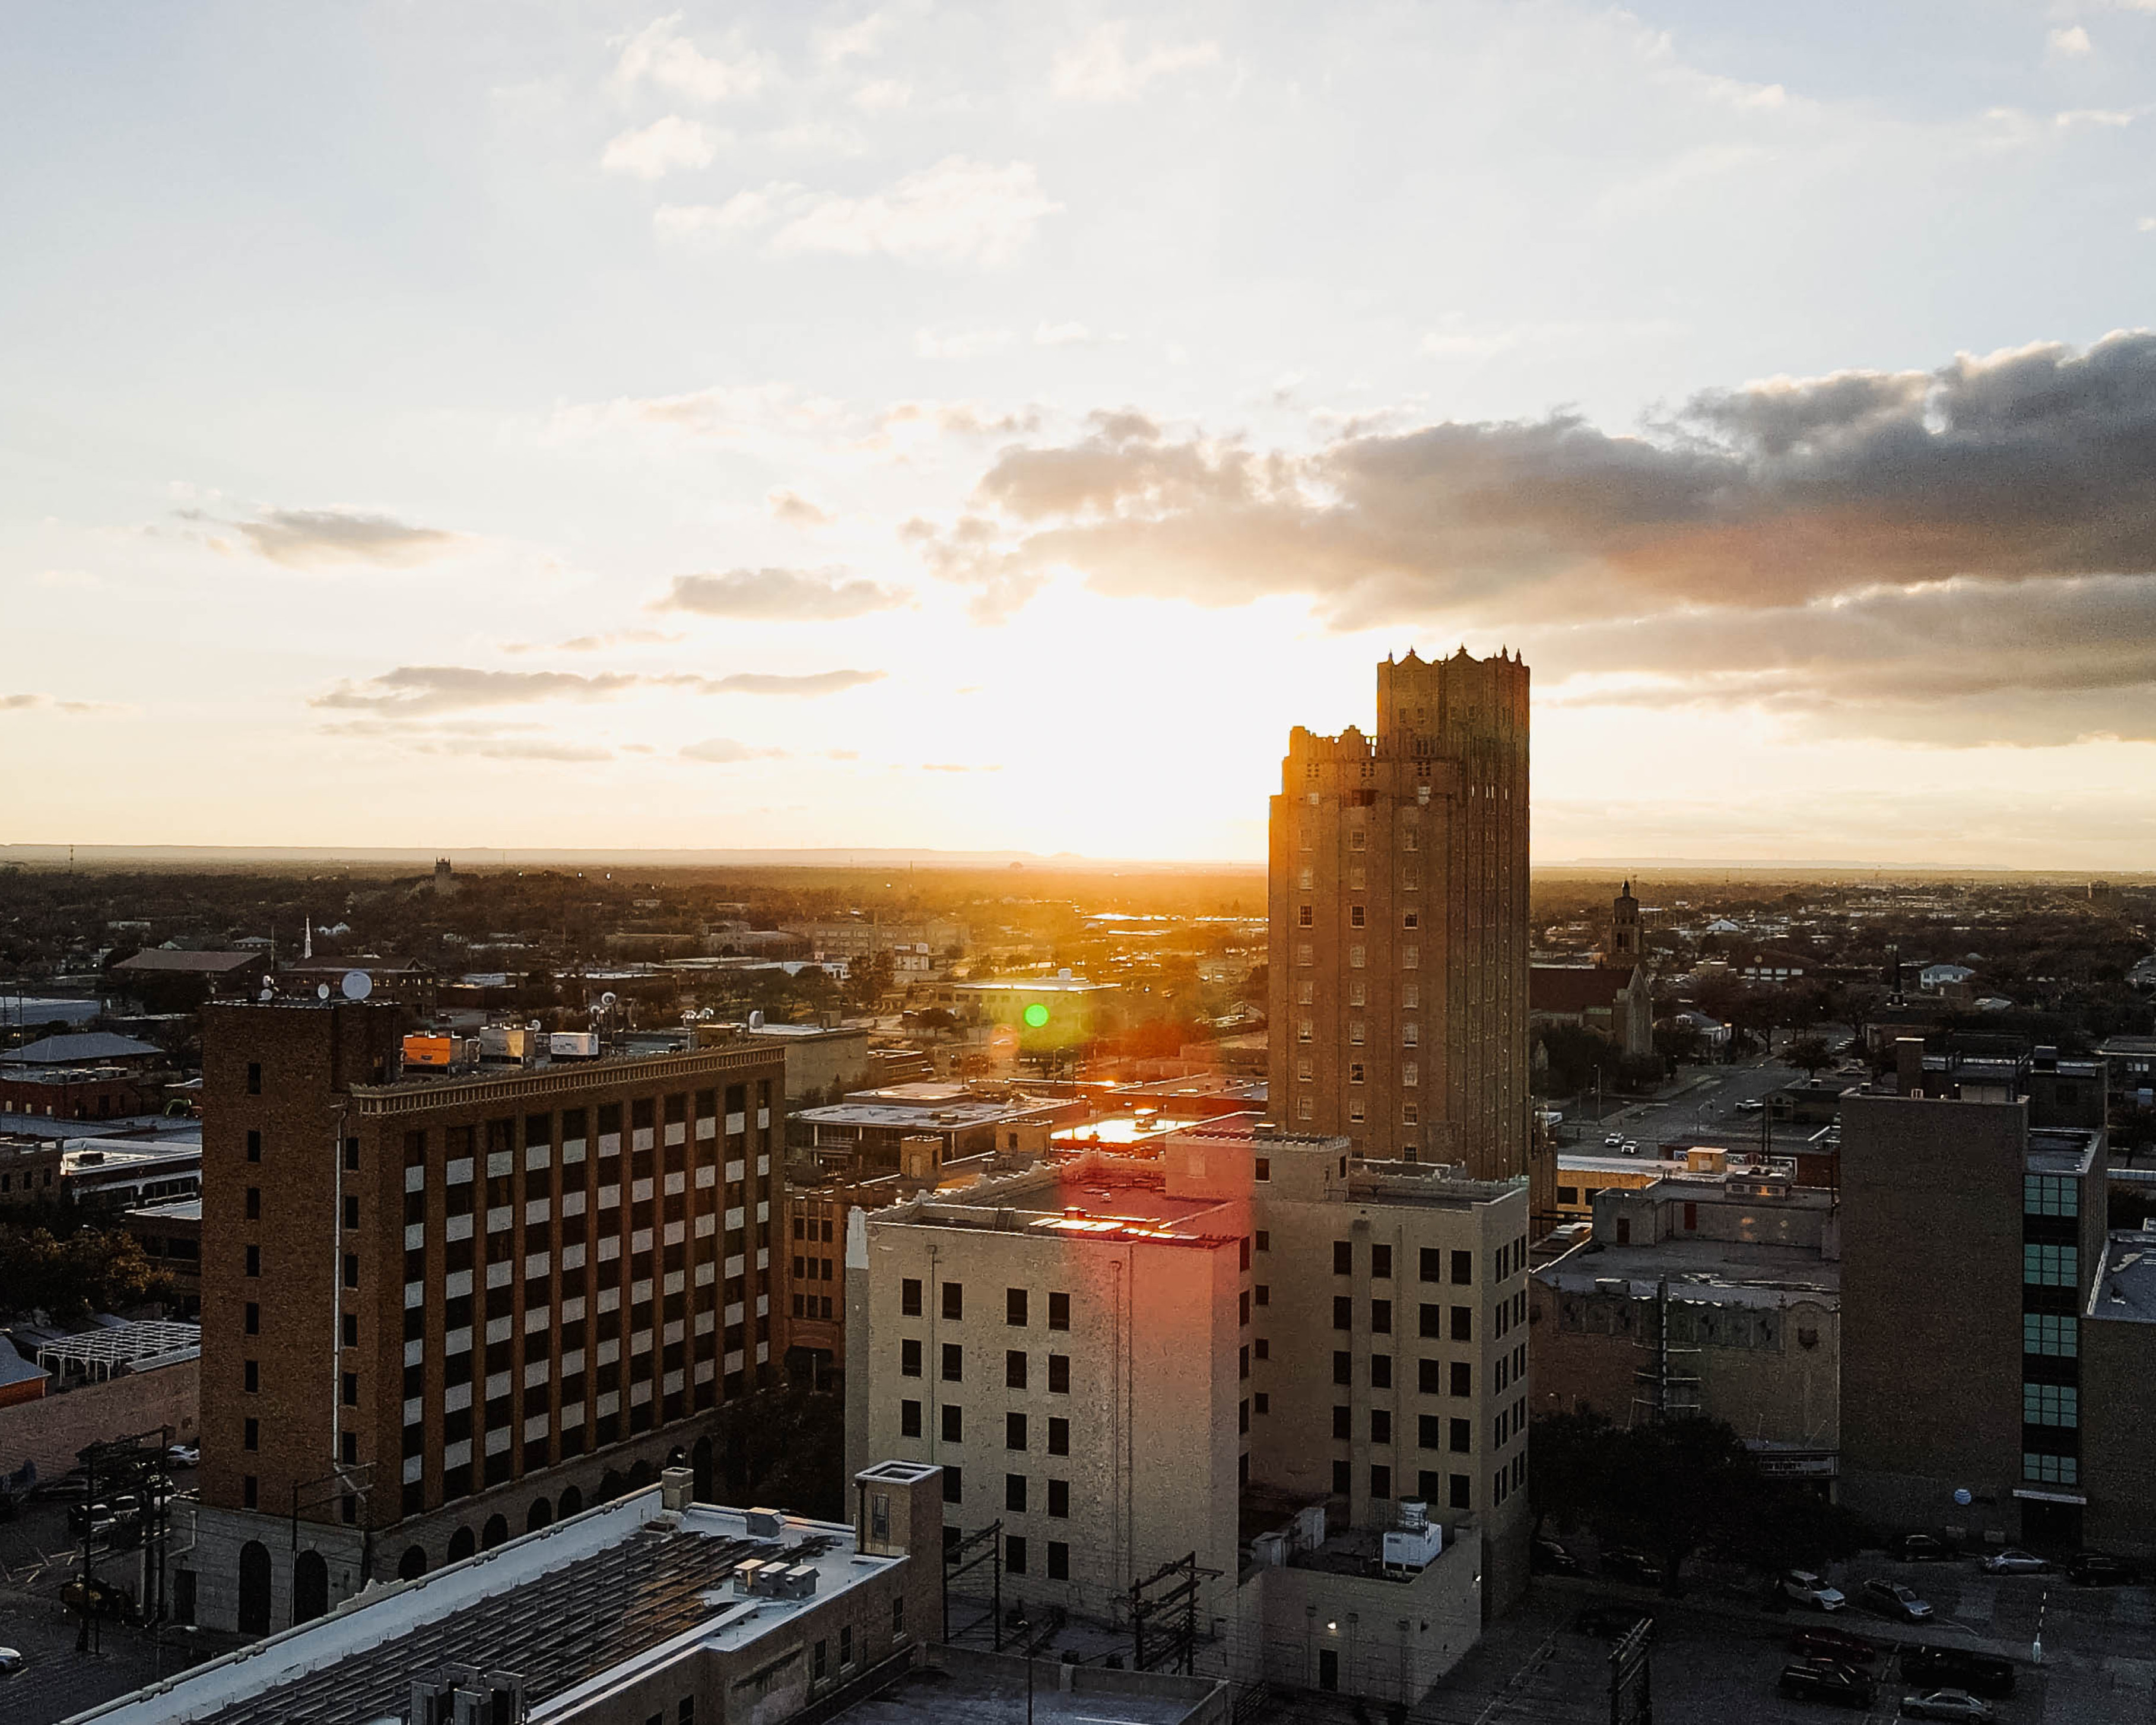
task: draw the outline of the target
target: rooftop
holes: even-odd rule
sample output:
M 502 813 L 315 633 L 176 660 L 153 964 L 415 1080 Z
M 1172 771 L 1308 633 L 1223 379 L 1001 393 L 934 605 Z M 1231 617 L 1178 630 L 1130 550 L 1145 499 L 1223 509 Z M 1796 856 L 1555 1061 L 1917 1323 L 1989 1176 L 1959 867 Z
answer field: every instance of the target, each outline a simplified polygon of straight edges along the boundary
M 49 1036 L 0 1054 L 0 1065 L 53 1066 L 91 1065 L 120 1060 L 138 1060 L 160 1055 L 157 1045 L 108 1032 L 89 1032 Z
M 936 1664 L 915 1668 L 883 1692 L 847 1708 L 840 1717 L 846 1725 L 1006 1725 L 1028 1713 L 1026 1664 L 1017 1657 L 966 1654 L 947 1649 L 937 1652 Z M 1197 1712 L 1217 1686 L 1202 1678 L 1084 1666 L 1069 1673 L 1073 1687 L 1066 1693 L 1058 1686 L 1064 1673 L 1045 1661 L 1036 1661 L 1030 1714 L 1038 1725 L 1173 1725 Z
M 1099 983 L 1065 974 L 1061 976 L 962 982 L 954 985 L 959 990 L 983 993 L 1080 993 L 1116 991 L 1118 984 Z
M 1011 1103 L 978 1100 L 957 1101 L 931 1106 L 900 1103 L 845 1102 L 790 1112 L 788 1119 L 818 1125 L 888 1127 L 924 1132 L 944 1127 L 984 1125 L 1042 1116 L 1053 1106 L 1029 1100 Z
M 2092 1319 L 2156 1323 L 2156 1230 L 2112 1230 L 2092 1282 L 2087 1315 Z
M 159 948 L 141 951 L 111 967 L 115 972 L 169 973 L 220 974 L 264 962 L 264 954 L 255 951 L 185 951 Z
M 2092 1166 L 2102 1135 L 2093 1131 L 2064 1128 L 2034 1128 L 2027 1133 L 2025 1154 L 2026 1170 L 2035 1173 L 2079 1174 L 2087 1173 Z
M 295 1719 L 361 1721 L 405 1713 L 413 1678 L 450 1663 L 520 1674 L 533 1725 L 588 1697 L 595 1686 L 702 1646 L 728 1651 L 767 1637 L 780 1639 L 805 1604 L 824 1601 L 903 1559 L 856 1557 L 850 1527 L 787 1517 L 778 1541 L 751 1538 L 743 1511 L 697 1505 L 664 1516 L 660 1486 L 619 1499 L 424 1577 L 353 1599 L 327 1617 L 278 1635 L 185 1675 L 75 1717 L 105 1725 L 281 1725 Z M 721 1584 L 742 1562 L 780 1550 L 816 1571 L 817 1589 L 807 1602 L 722 1592 Z
M 1808 1248 L 1685 1238 L 1630 1246 L 1588 1243 L 1531 1273 L 1539 1281 L 1567 1293 L 1594 1293 L 1606 1281 L 1622 1281 L 1634 1297 L 1652 1296 L 1661 1278 L 1669 1278 L 1673 1297 L 1691 1296 L 1722 1303 L 1779 1307 L 1804 1297 L 1839 1298 L 1840 1266 Z

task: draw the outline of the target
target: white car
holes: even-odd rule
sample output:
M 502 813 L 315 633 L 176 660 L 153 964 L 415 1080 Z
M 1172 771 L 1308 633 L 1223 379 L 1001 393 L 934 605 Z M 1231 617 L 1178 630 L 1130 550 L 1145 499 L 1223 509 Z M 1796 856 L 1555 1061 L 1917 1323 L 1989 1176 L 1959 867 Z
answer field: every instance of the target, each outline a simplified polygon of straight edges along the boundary
M 1785 1573 L 1780 1582 L 1781 1592 L 1791 1602 L 1830 1613 L 1841 1609 L 1846 1603 L 1845 1596 L 1815 1573 L 1793 1569 Z
M 198 1465 L 200 1459 L 200 1447 L 192 1445 L 176 1444 L 167 1448 L 167 1461 L 168 1466 L 177 1467 L 192 1467 Z
M 1922 1694 L 1907 1694 L 1900 1702 L 1900 1712 L 1906 1716 L 1956 1721 L 1989 1721 L 1996 1716 L 1990 1705 L 1964 1691 L 1948 1689 Z
M 2048 1561 L 2022 1549 L 2009 1548 L 1980 1558 L 1980 1568 L 1986 1573 L 1998 1574 L 2041 1573 L 2051 1568 Z
M 1736 1102 L 1735 1106 L 1738 1111 L 1751 1112 L 1762 1111 L 1764 1106 L 1763 1102 L 1757 1099 L 1745 1099 Z
M 0 1676 L 11 1676 L 18 1674 L 24 1669 L 26 1663 L 25 1656 L 18 1651 L 11 1647 L 0 1646 Z
M 1604 1147 L 1614 1148 L 1620 1147 L 1625 1142 L 1622 1133 L 1612 1133 L 1604 1137 Z

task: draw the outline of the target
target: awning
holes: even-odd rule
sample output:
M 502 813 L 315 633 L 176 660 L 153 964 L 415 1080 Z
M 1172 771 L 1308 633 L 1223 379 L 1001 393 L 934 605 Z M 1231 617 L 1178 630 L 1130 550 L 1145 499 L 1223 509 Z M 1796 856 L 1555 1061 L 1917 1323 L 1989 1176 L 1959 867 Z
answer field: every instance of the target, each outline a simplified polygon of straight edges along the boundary
M 2087 1501 L 2084 1495 L 2055 1491 L 2028 1487 L 2017 1487 L 2010 1494 L 2017 1499 L 2085 1507 Z

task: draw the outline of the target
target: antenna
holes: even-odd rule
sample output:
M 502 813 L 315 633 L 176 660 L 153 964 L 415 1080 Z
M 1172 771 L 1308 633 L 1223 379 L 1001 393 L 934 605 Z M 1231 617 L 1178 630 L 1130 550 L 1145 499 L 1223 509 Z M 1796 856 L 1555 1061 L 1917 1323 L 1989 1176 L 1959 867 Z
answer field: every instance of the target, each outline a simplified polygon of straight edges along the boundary
M 373 989 L 370 975 L 362 970 L 349 970 L 343 974 L 341 984 L 341 993 L 346 999 L 355 1002 L 362 1001 L 368 998 Z

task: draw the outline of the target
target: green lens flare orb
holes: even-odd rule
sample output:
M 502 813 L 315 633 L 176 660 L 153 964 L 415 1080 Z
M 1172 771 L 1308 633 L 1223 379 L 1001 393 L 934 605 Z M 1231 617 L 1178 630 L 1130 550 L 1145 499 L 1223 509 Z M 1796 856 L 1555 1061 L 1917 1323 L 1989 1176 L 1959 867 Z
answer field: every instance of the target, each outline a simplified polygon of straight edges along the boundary
M 1029 1028 L 1040 1029 L 1048 1022 L 1050 1014 L 1045 1004 L 1035 1003 L 1026 1006 L 1023 1014 L 1024 1022 Z

